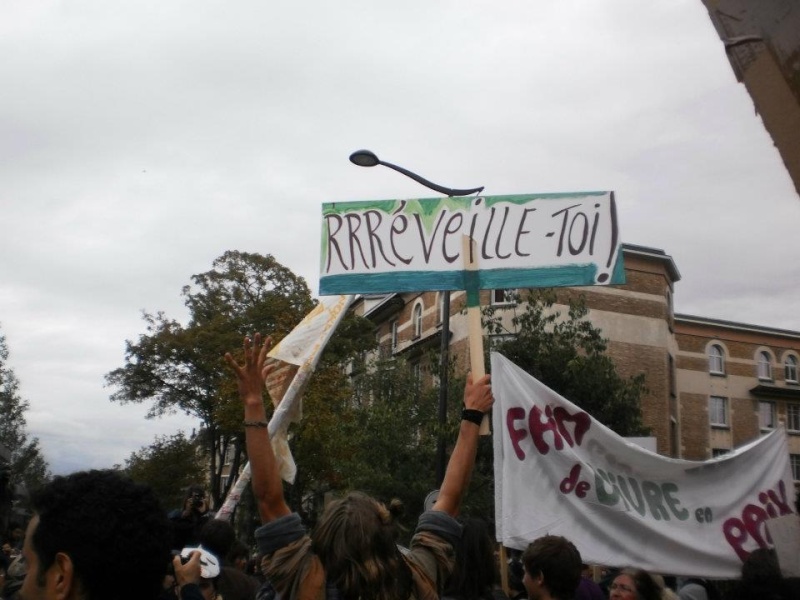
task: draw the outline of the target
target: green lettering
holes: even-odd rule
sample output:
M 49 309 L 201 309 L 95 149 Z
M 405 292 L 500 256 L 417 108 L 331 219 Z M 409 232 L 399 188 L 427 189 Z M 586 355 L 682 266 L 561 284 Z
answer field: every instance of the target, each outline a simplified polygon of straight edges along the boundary
M 668 482 L 661 485 L 662 492 L 667 505 L 674 516 L 679 520 L 684 521 L 688 519 L 689 515 L 689 510 L 680 508 L 680 499 L 672 495 L 679 491 L 677 484 Z

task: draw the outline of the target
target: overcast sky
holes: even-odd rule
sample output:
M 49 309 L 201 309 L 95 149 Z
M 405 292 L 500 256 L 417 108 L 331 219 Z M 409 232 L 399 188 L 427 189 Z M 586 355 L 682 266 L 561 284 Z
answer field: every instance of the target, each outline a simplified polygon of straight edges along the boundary
M 682 276 L 675 293 L 676 311 L 800 331 L 798 238 L 800 201 L 745 88 L 736 82 L 720 41 L 700 0 L 375 1 L 225 2 L 220 1 L 4 0 L 0 7 L 0 331 L 6 336 L 23 397 L 29 401 L 28 423 L 55 473 L 117 464 L 156 436 L 195 426 L 186 416 L 145 421 L 145 407 L 111 404 L 103 375 L 124 363 L 124 342 L 144 332 L 141 310 L 159 311 L 185 322 L 180 288 L 227 249 L 271 254 L 317 289 L 321 203 L 329 201 L 419 197 L 433 194 L 387 168 L 358 169 L 346 160 L 353 150 L 366 148 L 448 187 L 486 186 L 485 194 L 615 190 L 623 242 L 660 248 L 673 257 Z

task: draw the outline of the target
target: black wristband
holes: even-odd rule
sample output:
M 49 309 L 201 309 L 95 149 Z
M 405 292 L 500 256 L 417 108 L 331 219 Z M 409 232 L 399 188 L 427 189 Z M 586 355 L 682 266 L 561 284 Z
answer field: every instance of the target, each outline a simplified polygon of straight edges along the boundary
M 484 413 L 478 410 L 465 408 L 462 412 L 461 419 L 468 421 L 475 424 L 479 426 L 481 425 L 484 417 Z

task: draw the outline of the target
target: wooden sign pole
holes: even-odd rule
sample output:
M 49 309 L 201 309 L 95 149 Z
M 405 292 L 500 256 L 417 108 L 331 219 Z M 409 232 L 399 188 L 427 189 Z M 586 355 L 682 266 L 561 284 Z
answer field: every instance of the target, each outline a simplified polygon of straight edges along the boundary
M 475 256 L 476 246 L 475 241 L 467 235 L 462 236 L 462 253 L 466 275 L 465 284 L 467 299 L 468 333 L 471 369 L 473 382 L 485 376 L 485 367 L 483 345 L 483 332 L 481 320 L 480 291 L 477 281 L 471 274 L 477 274 L 478 266 Z M 490 435 L 489 416 L 485 415 L 482 422 L 480 430 L 481 435 Z

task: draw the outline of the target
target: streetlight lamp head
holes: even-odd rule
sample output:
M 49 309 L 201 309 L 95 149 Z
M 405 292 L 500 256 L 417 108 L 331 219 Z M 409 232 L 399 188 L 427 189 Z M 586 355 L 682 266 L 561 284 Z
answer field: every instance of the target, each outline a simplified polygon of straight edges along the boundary
M 380 161 L 374 153 L 365 149 L 354 151 L 350 156 L 349 159 L 354 165 L 365 167 L 372 167 L 380 164 Z

